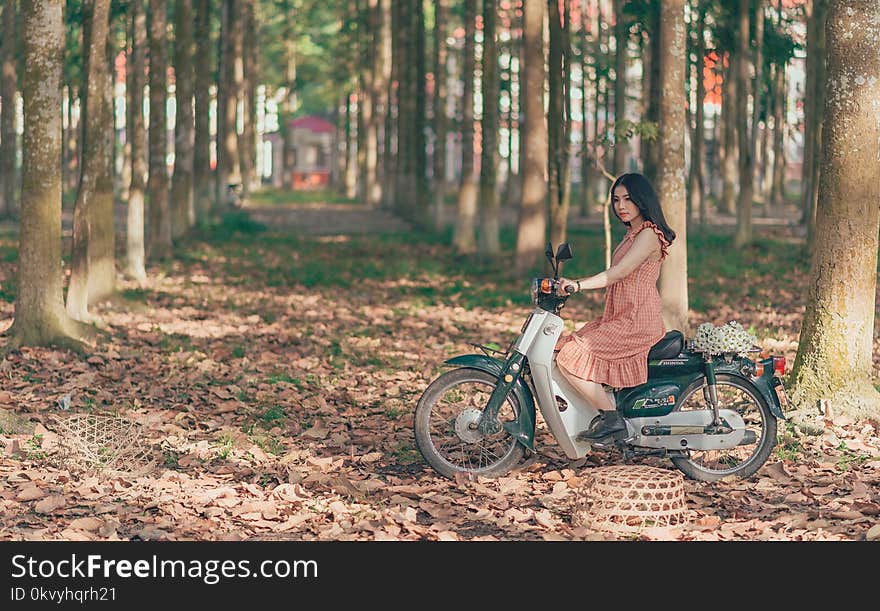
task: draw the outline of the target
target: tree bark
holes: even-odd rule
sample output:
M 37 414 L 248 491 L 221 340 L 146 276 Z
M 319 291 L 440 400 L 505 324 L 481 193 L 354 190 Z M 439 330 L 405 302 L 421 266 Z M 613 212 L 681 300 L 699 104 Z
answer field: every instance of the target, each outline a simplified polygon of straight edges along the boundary
M 688 64 L 685 41 L 684 0 L 662 0 L 660 31 L 662 55 L 660 75 L 661 89 L 665 92 L 660 105 L 660 162 L 658 170 L 658 195 L 667 221 L 676 234 L 676 240 L 661 268 L 659 283 L 663 317 L 666 328 L 689 333 L 688 312 L 687 258 L 687 216 L 685 183 L 684 136 L 686 125 L 685 69 Z
M 626 171 L 628 144 L 624 128 L 626 105 L 626 91 L 627 87 L 626 76 L 628 33 L 629 26 L 623 14 L 623 8 L 624 0 L 613 0 L 615 47 L 615 73 L 614 96 L 614 175 L 618 176 Z
M 371 108 L 370 117 L 367 123 L 366 146 L 366 162 L 365 191 L 367 205 L 373 208 L 377 208 L 381 205 L 382 197 L 382 187 L 379 175 L 379 135 L 383 125 L 382 114 L 386 102 L 384 98 L 387 88 L 387 82 L 385 78 L 386 68 L 383 64 L 382 13 L 378 0 L 369 0 L 368 4 L 370 31 L 372 39 L 370 46 L 370 62 L 369 94 Z
M 17 146 L 15 124 L 16 110 L 15 99 L 17 87 L 16 83 L 15 46 L 17 41 L 15 20 L 16 16 L 16 0 L 5 0 L 0 28 L 2 43 L 0 47 L 0 107 L 0 168 L 0 218 L 10 218 L 15 210 Z
M 691 153 L 689 182 L 690 214 L 698 213 L 699 223 L 702 227 L 706 221 L 706 199 L 703 167 L 705 130 L 704 102 L 706 95 L 703 71 L 705 63 L 705 40 L 704 36 L 706 9 L 702 4 L 697 9 L 698 13 L 696 21 L 696 60 L 695 83 L 696 95 L 694 113 L 694 126 Z
M 880 229 L 880 157 L 876 154 L 880 136 L 880 7 L 875 0 L 830 0 L 827 19 L 827 94 L 824 104 L 824 129 L 816 224 L 821 230 L 816 239 L 812 262 L 812 281 L 792 375 L 792 403 L 803 410 L 813 410 L 819 400 L 828 400 L 836 412 L 880 421 L 880 395 L 872 384 L 872 345 L 875 335 L 874 323 L 877 274 L 878 236 Z
M 194 87 L 192 23 L 193 19 L 192 0 L 176 0 L 175 9 L 175 26 L 174 65 L 176 106 L 175 129 L 175 160 L 172 180 L 171 197 L 172 223 L 172 239 L 177 240 L 187 232 L 195 220 L 193 181 L 194 157 L 194 130 L 193 99 Z
M 773 85 L 774 93 L 774 109 L 773 156 L 772 186 L 769 200 L 772 208 L 781 209 L 784 203 L 784 174 L 785 162 L 784 158 L 785 110 L 786 99 L 785 94 L 785 64 L 776 66 Z
M 213 46 L 211 40 L 210 20 L 212 9 L 212 0 L 196 0 L 196 14 L 194 26 L 195 32 L 196 48 L 194 76 L 195 80 L 194 95 L 194 135 L 193 158 L 193 197 L 196 222 L 206 221 L 212 208 L 213 193 L 210 146 L 211 142 L 209 114 L 211 95 Z
M 548 133 L 543 98 L 545 78 L 544 49 L 544 20 L 547 10 L 543 0 L 524 0 L 524 13 L 523 42 L 524 47 L 521 96 L 524 120 L 523 131 L 524 144 L 520 150 L 520 165 L 522 176 L 522 197 L 518 222 L 515 261 L 516 274 L 522 274 L 533 266 L 544 251 L 547 224 L 545 172 L 548 159 Z
M 569 157 L 570 135 L 570 121 L 569 63 L 570 49 L 567 20 L 560 14 L 558 0 L 548 0 L 549 22 L 549 69 L 548 74 L 549 88 L 548 145 L 548 173 L 550 240 L 554 247 L 565 241 L 567 232 L 567 220 L 570 203 L 570 172 Z M 617 159 L 617 148 L 615 148 L 615 159 Z
M 73 215 L 71 270 L 66 307 L 68 315 L 75 320 L 90 321 L 88 305 L 107 293 L 104 282 L 98 282 L 97 274 L 107 274 L 104 248 L 100 248 L 108 239 L 112 242 L 114 235 L 112 223 L 113 205 L 112 180 L 108 171 L 110 153 L 106 134 L 111 116 L 107 91 L 109 75 L 107 71 L 106 50 L 109 28 L 109 0 L 86 0 L 83 5 L 84 79 L 82 104 L 82 165 Z M 111 223 L 109 230 L 100 217 L 109 211 Z M 114 276 L 109 284 L 111 292 L 115 273 L 111 249 L 110 254 L 110 269 Z
M 253 2 L 243 2 L 241 6 L 241 54 L 242 76 L 240 95 L 242 113 L 242 128 L 241 141 L 239 149 L 242 180 L 242 201 L 247 202 L 251 192 L 259 187 L 258 178 L 256 174 L 256 149 L 257 145 L 256 124 L 256 90 L 259 77 L 258 68 L 258 42 Z
M 661 99 L 660 78 L 660 69 L 662 52 L 660 36 L 660 16 L 661 4 L 660 0 L 653 0 L 648 4 L 651 15 L 648 25 L 649 31 L 649 46 L 647 66 L 648 70 L 648 89 L 647 106 L 644 121 L 658 123 Z M 653 142 L 647 138 L 642 138 L 642 172 L 653 185 L 656 180 L 659 161 L 659 141 Z
M 149 70 L 150 104 L 149 119 L 149 182 L 148 187 L 149 197 L 147 234 L 148 256 L 155 260 L 166 258 L 171 254 L 172 243 L 171 230 L 171 217 L 169 205 L 167 157 L 167 115 L 166 110 L 167 90 L 166 75 L 167 61 L 166 38 L 166 15 L 165 0 L 151 0 L 149 16 L 149 51 L 150 55 Z
M 474 172 L 474 94 L 475 40 L 476 0 L 465 0 L 465 31 L 463 76 L 462 116 L 461 126 L 462 142 L 462 156 L 461 179 L 457 203 L 458 214 L 453 237 L 453 246 L 458 254 L 468 254 L 476 251 L 476 234 L 475 227 L 477 208 L 477 184 Z
M 21 210 L 21 221 L 19 235 L 18 284 L 13 325 L 9 329 L 10 349 L 25 345 L 57 345 L 81 349 L 82 345 L 75 338 L 75 325 L 65 312 L 62 294 L 61 239 L 61 176 L 58 166 L 61 155 L 61 83 L 64 43 L 63 4 L 61 0 L 21 0 L 24 59 L 27 68 L 22 77 L 24 124 Z
M 445 225 L 445 207 L 444 203 L 446 192 L 445 176 L 446 172 L 446 144 L 448 129 L 448 122 L 446 114 L 447 94 L 447 47 L 446 43 L 448 12 L 448 0 L 436 0 L 435 4 L 434 31 L 434 47 L 433 51 L 434 65 L 433 129 L 435 138 L 434 144 L 432 193 L 433 197 L 434 227 L 436 231 L 441 232 Z
M 725 214 L 732 214 L 736 208 L 737 192 L 736 188 L 738 169 L 737 161 L 738 151 L 738 145 L 736 133 L 738 96 L 742 94 L 738 89 L 736 82 L 739 59 L 738 54 L 728 52 L 728 65 L 723 77 L 722 92 L 723 97 L 722 108 L 721 160 L 720 168 L 722 183 L 722 191 L 718 209 Z
M 132 0 L 130 4 L 131 20 L 131 49 L 127 63 L 129 116 L 129 134 L 131 162 L 132 167 L 128 198 L 127 223 L 126 262 L 125 273 L 129 277 L 142 282 L 146 277 L 145 264 L 144 225 L 145 179 L 147 174 L 146 147 L 146 135 L 143 114 L 143 99 L 145 75 L 145 55 L 147 42 L 146 29 L 146 16 L 142 0 Z
M 230 209 L 235 201 L 235 192 L 241 185 L 241 174 L 237 128 L 237 105 L 243 77 L 240 12 L 240 0 L 223 0 L 220 41 L 222 45 L 218 89 L 218 126 L 217 191 L 216 200 L 221 209 Z
M 808 27 L 807 56 L 808 61 L 805 91 L 805 131 L 804 135 L 805 147 L 803 167 L 802 196 L 803 221 L 807 227 L 806 250 L 812 252 L 816 229 L 815 217 L 821 168 L 823 137 L 823 119 L 822 112 L 826 88 L 826 24 L 829 0 L 815 0 L 807 4 L 808 10 L 807 23 Z
M 748 124 L 749 119 L 747 106 L 749 85 L 749 63 L 747 59 L 749 43 L 750 0 L 739 0 L 737 53 L 739 57 L 737 64 L 737 87 L 738 91 L 736 107 L 738 143 L 739 153 L 739 193 L 737 201 L 737 222 L 733 245 L 737 248 L 744 248 L 752 243 L 752 209 L 754 194 L 753 180 L 754 172 L 754 154 Z
M 479 250 L 482 255 L 494 256 L 500 253 L 500 228 L 498 195 L 496 190 L 498 157 L 498 68 L 496 29 L 497 13 L 497 0 L 483 0 L 482 107 L 482 118 L 481 129 L 482 139 L 480 173 L 480 217 Z

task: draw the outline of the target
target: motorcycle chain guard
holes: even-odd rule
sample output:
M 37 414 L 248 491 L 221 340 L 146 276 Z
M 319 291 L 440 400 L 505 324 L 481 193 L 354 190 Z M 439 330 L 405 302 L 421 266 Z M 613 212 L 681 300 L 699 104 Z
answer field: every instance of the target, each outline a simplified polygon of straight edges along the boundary
M 626 440 L 634 446 L 670 450 L 720 450 L 734 448 L 742 442 L 746 434 L 745 423 L 740 415 L 733 410 L 721 409 L 719 414 L 724 422 L 733 429 L 730 433 L 714 434 L 696 433 L 692 434 L 646 435 L 642 433 L 643 427 L 684 427 L 700 430 L 712 425 L 713 415 L 712 410 L 697 410 L 677 412 L 661 417 L 628 418 L 628 424 L 635 429 L 635 435 Z

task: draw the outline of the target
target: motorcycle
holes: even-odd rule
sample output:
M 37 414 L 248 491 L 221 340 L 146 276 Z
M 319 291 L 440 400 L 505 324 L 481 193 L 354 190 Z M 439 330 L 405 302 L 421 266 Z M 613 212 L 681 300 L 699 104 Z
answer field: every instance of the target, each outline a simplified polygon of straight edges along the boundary
M 566 457 L 574 461 L 594 450 L 618 449 L 627 461 L 640 456 L 665 456 L 690 479 L 709 482 L 729 476 L 748 479 L 764 464 L 776 442 L 777 420 L 784 420 L 782 407 L 787 401 L 780 377 L 785 373 L 785 357 L 761 354 L 753 359 L 734 353 L 711 354 L 695 350 L 694 343 L 677 330 L 669 331 L 648 353 L 648 381 L 630 389 L 605 387 L 606 395 L 626 422 L 626 430 L 598 440 L 585 440 L 580 435 L 600 412 L 567 382 L 555 365 L 554 348 L 565 327 L 560 314 L 571 292 L 560 294 L 559 265 L 573 256 L 569 243 L 561 243 L 555 255 L 549 243 L 545 254 L 553 270 L 553 277 L 534 278 L 531 287 L 533 310 L 522 326 L 519 335 L 504 352 L 474 343 L 483 352 L 456 356 L 443 363 L 454 368 L 434 379 L 419 398 L 414 417 L 414 431 L 417 448 L 434 471 L 452 479 L 458 474 L 492 478 L 506 474 L 529 452 L 535 452 L 536 404 L 548 429 Z M 753 347 L 749 355 L 762 349 Z

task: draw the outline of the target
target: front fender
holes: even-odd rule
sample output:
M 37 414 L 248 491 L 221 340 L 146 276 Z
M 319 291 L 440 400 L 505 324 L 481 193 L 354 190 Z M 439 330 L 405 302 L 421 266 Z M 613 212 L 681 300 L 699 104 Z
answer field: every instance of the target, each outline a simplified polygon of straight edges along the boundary
M 504 422 L 503 426 L 516 440 L 529 450 L 534 451 L 535 405 L 531 390 L 522 378 L 518 376 L 512 389 L 520 407 L 518 418 L 515 422 Z M 483 371 L 497 377 L 501 374 L 504 367 L 504 362 L 486 355 L 474 354 L 468 354 L 454 357 L 445 361 L 444 364 L 461 367 L 467 367 Z

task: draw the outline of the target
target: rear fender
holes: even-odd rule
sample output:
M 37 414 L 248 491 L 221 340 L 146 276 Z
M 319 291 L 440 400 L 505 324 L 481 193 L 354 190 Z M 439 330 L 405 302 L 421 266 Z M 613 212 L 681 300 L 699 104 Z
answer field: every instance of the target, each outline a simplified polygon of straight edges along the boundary
M 516 380 L 511 390 L 514 394 L 520 407 L 518 418 L 515 422 L 503 422 L 504 429 L 509 433 L 521 444 L 529 450 L 534 451 L 535 405 L 531 390 L 520 375 Z M 455 357 L 445 361 L 445 364 L 454 366 L 471 368 L 486 372 L 498 378 L 504 367 L 505 362 L 485 355 L 469 354 Z

